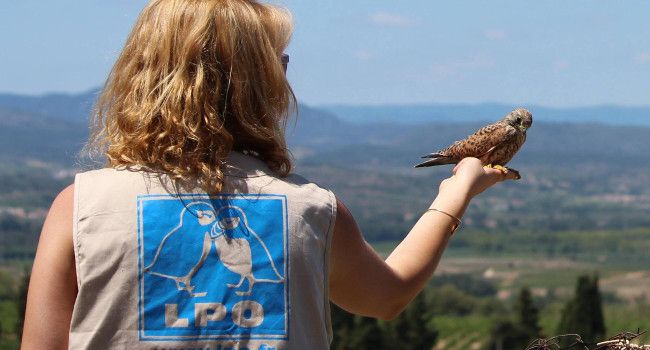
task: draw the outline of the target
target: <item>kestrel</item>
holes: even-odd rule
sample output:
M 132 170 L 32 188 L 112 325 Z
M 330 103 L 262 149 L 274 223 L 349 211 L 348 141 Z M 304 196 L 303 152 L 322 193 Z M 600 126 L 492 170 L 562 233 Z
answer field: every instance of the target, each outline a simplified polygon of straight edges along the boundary
M 415 166 L 416 168 L 447 164 L 456 164 L 466 157 L 474 157 L 480 159 L 483 165 L 497 169 L 505 173 L 512 170 L 518 180 L 520 177 L 519 172 L 513 169 L 506 168 L 505 164 L 510 161 L 525 142 L 527 129 L 532 125 L 532 114 L 526 109 L 520 108 L 512 111 L 498 122 L 484 127 L 465 139 L 457 141 L 450 146 L 440 151 L 423 156 L 422 158 L 432 158 Z

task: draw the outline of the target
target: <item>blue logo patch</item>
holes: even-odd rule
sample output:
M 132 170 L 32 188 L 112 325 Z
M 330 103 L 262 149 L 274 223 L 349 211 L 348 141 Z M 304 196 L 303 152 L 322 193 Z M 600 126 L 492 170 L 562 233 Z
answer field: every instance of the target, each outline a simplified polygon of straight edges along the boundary
M 138 197 L 140 292 L 139 330 L 141 340 L 169 341 L 216 339 L 228 340 L 247 339 L 288 339 L 288 248 L 286 196 L 277 195 L 221 195 L 217 196 L 195 195 L 148 195 Z

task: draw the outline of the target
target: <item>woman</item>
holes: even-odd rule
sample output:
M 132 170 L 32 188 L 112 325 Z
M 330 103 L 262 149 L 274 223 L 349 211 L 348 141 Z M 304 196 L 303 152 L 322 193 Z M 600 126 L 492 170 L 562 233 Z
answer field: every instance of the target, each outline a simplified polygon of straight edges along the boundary
M 365 241 L 348 210 L 332 193 L 290 173 L 291 164 L 282 129 L 294 98 L 285 76 L 286 61 L 283 55 L 291 34 L 290 16 L 286 11 L 250 0 L 152 0 L 141 13 L 107 81 L 97 105 L 90 148 L 107 156 L 107 168 L 78 174 L 74 183 L 55 198 L 43 228 L 30 282 L 22 349 L 112 349 L 326 349 L 331 341 L 328 300 L 354 313 L 385 319 L 394 318 L 419 293 L 431 275 L 472 197 L 507 177 L 497 170 L 483 168 L 477 159 L 465 159 L 454 170 L 454 175 L 442 182 L 436 199 L 386 261 L 380 258 Z

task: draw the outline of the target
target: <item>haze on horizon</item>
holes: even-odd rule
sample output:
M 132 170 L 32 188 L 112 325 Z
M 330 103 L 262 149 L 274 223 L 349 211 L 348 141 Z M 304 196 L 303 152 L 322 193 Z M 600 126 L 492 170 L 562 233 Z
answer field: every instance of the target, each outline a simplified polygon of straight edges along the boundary
M 475 103 L 490 102 L 560 107 L 613 104 L 618 105 L 650 105 L 650 24 L 647 20 L 650 3 L 642 0 L 615 2 L 593 0 L 491 1 L 470 0 L 454 2 L 410 1 L 407 8 L 403 2 L 383 0 L 362 0 L 351 2 L 328 1 L 272 0 L 287 7 L 293 12 L 296 26 L 293 42 L 287 51 L 291 56 L 288 74 L 298 98 L 309 105 L 350 104 Z M 83 1 L 60 0 L 55 2 L 26 0 L 0 4 L 0 37 L 3 47 L 0 57 L 0 92 L 26 94 L 57 92 L 76 93 L 101 86 L 145 0 Z

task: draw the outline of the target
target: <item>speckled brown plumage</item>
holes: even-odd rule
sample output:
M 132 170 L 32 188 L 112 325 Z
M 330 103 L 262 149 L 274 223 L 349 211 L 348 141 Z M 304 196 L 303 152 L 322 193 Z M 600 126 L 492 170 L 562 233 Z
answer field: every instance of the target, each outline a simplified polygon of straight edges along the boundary
M 524 143 L 526 139 L 526 131 L 532 124 L 532 114 L 525 109 L 521 108 L 512 111 L 501 120 L 493 124 L 487 125 L 465 139 L 457 141 L 450 146 L 440 151 L 423 156 L 423 158 L 431 158 L 415 167 L 423 167 L 446 164 L 455 164 L 464 158 L 469 157 L 475 157 L 481 160 L 484 165 L 503 166 L 511 160 Z

